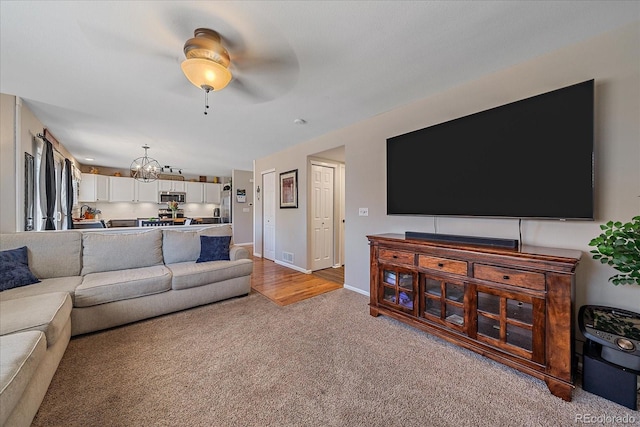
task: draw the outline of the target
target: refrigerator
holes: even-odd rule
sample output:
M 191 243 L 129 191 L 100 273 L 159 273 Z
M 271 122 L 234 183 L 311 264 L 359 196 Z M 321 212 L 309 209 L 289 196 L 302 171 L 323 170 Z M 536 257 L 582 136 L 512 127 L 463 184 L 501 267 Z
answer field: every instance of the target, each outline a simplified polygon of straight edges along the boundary
M 232 209 L 231 190 L 223 190 L 221 193 L 221 205 L 220 209 L 221 221 L 223 223 L 231 223 L 232 215 Z

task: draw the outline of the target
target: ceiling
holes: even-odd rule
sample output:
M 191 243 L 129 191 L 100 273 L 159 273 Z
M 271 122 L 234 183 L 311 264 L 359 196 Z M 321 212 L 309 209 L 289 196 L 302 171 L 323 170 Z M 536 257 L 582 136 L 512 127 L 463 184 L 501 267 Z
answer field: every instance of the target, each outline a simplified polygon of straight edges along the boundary
M 251 170 L 254 160 L 429 95 L 640 19 L 640 2 L 582 1 L 411 1 L 227 1 L 0 1 L 0 92 L 21 97 L 26 105 L 80 163 L 126 169 L 148 143 L 150 155 L 162 164 L 180 168 L 188 175 L 229 176 L 232 169 Z M 234 80 L 225 90 L 209 93 L 209 115 L 204 115 L 204 92 L 189 83 L 182 73 L 183 44 L 199 26 L 219 31 L 231 57 Z M 293 123 L 300 117 L 306 124 Z

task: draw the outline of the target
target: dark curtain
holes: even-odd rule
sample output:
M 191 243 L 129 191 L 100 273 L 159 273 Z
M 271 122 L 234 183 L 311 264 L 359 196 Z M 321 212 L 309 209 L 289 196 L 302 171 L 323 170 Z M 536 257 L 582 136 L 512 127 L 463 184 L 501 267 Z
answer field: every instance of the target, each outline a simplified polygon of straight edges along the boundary
M 45 169 L 45 186 L 46 208 L 46 213 L 45 230 L 55 230 L 54 216 L 55 206 L 56 190 L 55 169 L 53 153 L 53 147 L 50 141 L 44 140 L 44 147 L 43 159 L 44 163 L 43 166 Z
M 70 160 L 65 158 L 65 176 L 62 178 L 65 180 L 66 190 L 66 212 L 65 212 L 67 224 L 67 229 L 74 229 L 73 225 L 72 212 L 74 196 L 73 189 L 72 168 L 72 164 Z

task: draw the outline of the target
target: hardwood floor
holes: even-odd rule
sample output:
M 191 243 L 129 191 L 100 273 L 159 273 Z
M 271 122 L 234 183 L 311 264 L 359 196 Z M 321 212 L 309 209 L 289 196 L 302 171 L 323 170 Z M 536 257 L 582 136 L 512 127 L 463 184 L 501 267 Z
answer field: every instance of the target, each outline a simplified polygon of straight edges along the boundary
M 343 285 L 344 283 L 344 266 L 337 268 L 333 268 L 333 267 L 321 270 L 314 271 L 312 274 L 321 278 Z
M 337 289 L 342 288 L 342 282 L 338 283 L 318 276 L 314 274 L 305 274 L 286 267 L 281 266 L 271 261 L 254 257 L 254 266 L 251 278 L 251 285 L 252 289 L 268 298 L 275 303 L 281 306 L 285 306 L 297 302 Z

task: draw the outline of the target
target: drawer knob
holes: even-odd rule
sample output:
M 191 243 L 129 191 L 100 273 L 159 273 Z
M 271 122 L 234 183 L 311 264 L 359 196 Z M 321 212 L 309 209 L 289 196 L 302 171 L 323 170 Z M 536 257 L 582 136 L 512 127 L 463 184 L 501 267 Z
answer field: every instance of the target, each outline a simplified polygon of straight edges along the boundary
M 396 259 L 399 257 L 397 255 L 393 255 L 393 258 Z
M 508 280 L 511 278 L 507 275 L 504 275 L 503 278 L 504 280 Z
M 438 263 L 438 265 L 437 263 L 438 267 L 442 268 L 443 266 L 444 268 L 444 264 L 442 263 Z

